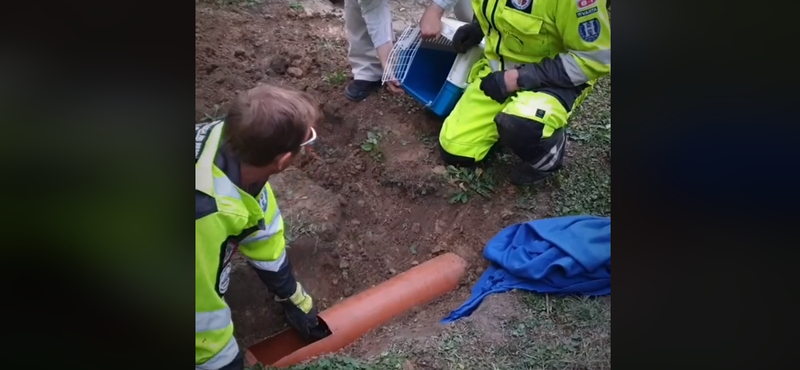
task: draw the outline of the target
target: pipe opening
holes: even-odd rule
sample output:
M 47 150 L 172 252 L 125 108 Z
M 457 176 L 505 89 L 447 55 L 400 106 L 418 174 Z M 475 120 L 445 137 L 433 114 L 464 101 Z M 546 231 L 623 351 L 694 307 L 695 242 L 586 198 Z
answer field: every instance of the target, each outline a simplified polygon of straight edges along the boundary
M 318 327 L 311 331 L 311 340 L 309 344 L 325 338 L 333 334 L 328 325 L 322 317 L 317 316 L 319 324 Z

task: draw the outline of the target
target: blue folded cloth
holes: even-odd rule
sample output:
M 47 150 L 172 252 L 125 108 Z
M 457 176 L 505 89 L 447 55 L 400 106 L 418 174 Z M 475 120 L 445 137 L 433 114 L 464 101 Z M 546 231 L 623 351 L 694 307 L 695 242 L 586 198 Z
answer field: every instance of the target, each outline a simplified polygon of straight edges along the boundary
M 472 289 L 472 297 L 442 320 L 442 323 L 449 323 L 470 315 L 489 294 L 500 293 L 515 289 L 559 295 L 576 294 L 592 296 L 610 295 L 611 289 L 611 273 L 610 218 L 581 215 L 537 220 L 511 226 L 504 229 L 488 242 L 484 251 L 484 257 L 490 261 L 491 265 Z

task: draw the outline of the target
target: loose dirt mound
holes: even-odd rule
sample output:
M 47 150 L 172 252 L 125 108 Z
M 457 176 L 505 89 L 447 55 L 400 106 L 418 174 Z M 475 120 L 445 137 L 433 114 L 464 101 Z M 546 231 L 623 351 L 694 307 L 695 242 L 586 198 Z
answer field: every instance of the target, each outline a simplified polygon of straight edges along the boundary
M 342 196 L 338 196 L 319 186 L 308 178 L 308 176 L 299 169 L 293 167 L 286 170 L 270 179 L 270 183 L 273 188 L 277 199 L 281 200 L 279 207 L 286 210 L 282 214 L 287 232 L 286 238 L 289 243 L 305 237 L 318 238 L 327 242 L 333 241 L 337 236 L 341 219 L 341 206 L 347 203 Z
M 457 189 L 438 156 L 435 145 L 441 121 L 423 112 L 420 105 L 409 98 L 382 92 L 360 103 L 351 103 L 341 95 L 349 70 L 343 24 L 340 18 L 329 14 L 308 14 L 302 10 L 294 10 L 284 3 L 272 3 L 248 12 L 228 10 L 202 3 L 196 5 L 196 120 L 217 116 L 237 93 L 263 83 L 288 86 L 310 92 L 325 106 L 326 120 L 318 129 L 319 139 L 313 153 L 298 161 L 297 166 L 271 180 L 286 223 L 289 252 L 298 276 L 323 309 L 343 298 L 373 286 L 438 254 L 449 251 L 459 254 L 470 262 L 470 271 L 463 284 L 472 283 L 485 265 L 480 253 L 487 240 L 504 227 L 532 216 L 516 214 L 513 208 L 516 193 L 510 185 L 498 184 L 491 200 L 475 197 L 466 205 L 452 205 L 448 200 Z M 279 307 L 273 303 L 254 272 L 238 263 L 227 299 L 234 312 L 237 336 L 245 347 L 284 328 Z M 364 353 L 384 345 L 374 338 L 404 328 L 429 327 L 466 298 L 470 290 L 462 288 L 426 307 L 408 314 L 363 340 L 351 350 Z

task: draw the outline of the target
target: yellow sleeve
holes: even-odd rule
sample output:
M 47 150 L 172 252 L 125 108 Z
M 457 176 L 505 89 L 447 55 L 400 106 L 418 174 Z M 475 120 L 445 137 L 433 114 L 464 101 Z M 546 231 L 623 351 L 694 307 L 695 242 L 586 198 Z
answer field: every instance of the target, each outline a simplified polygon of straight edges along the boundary
M 555 15 L 557 29 L 561 35 L 566 51 L 559 55 L 565 71 L 574 85 L 577 86 L 611 73 L 611 39 L 610 18 L 607 6 L 607 0 L 559 0 Z
M 284 226 L 282 217 L 275 198 L 268 182 L 257 199 L 258 200 L 264 214 L 264 218 L 259 224 L 259 230 L 245 238 L 240 244 L 240 250 L 250 261 L 257 269 L 268 271 L 278 271 L 284 266 L 286 257 L 285 250 Z

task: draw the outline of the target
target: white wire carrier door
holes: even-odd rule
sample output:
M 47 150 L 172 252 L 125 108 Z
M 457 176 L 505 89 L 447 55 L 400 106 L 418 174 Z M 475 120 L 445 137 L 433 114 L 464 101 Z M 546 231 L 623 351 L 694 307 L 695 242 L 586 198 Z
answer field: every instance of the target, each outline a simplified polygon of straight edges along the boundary
M 431 40 L 422 40 L 420 36 L 421 32 L 419 27 L 413 26 L 406 28 L 401 34 L 389 55 L 386 68 L 384 70 L 382 78 L 383 83 L 390 81 L 395 80 L 402 84 L 406 77 L 410 67 L 419 48 L 446 50 L 455 52 L 452 41 L 441 35 Z
M 388 57 L 387 65 L 383 72 L 382 83 L 396 79 L 400 84 L 404 82 L 410 67 L 420 47 L 431 49 L 445 50 L 455 52 L 452 41 L 456 30 L 467 23 L 443 17 L 441 35 L 431 40 L 422 40 L 420 28 L 416 26 L 407 27 L 398 38 Z M 464 55 L 459 55 L 454 64 L 454 70 L 447 79 L 462 88 L 466 86 L 466 74 L 470 67 L 481 57 L 485 44 L 485 38 L 479 44 L 471 49 Z
M 393 48 L 391 49 L 388 60 L 383 72 L 382 81 L 384 83 L 395 80 L 402 84 L 407 74 L 411 64 L 420 46 L 421 40 L 419 27 L 408 27 L 402 32 Z

